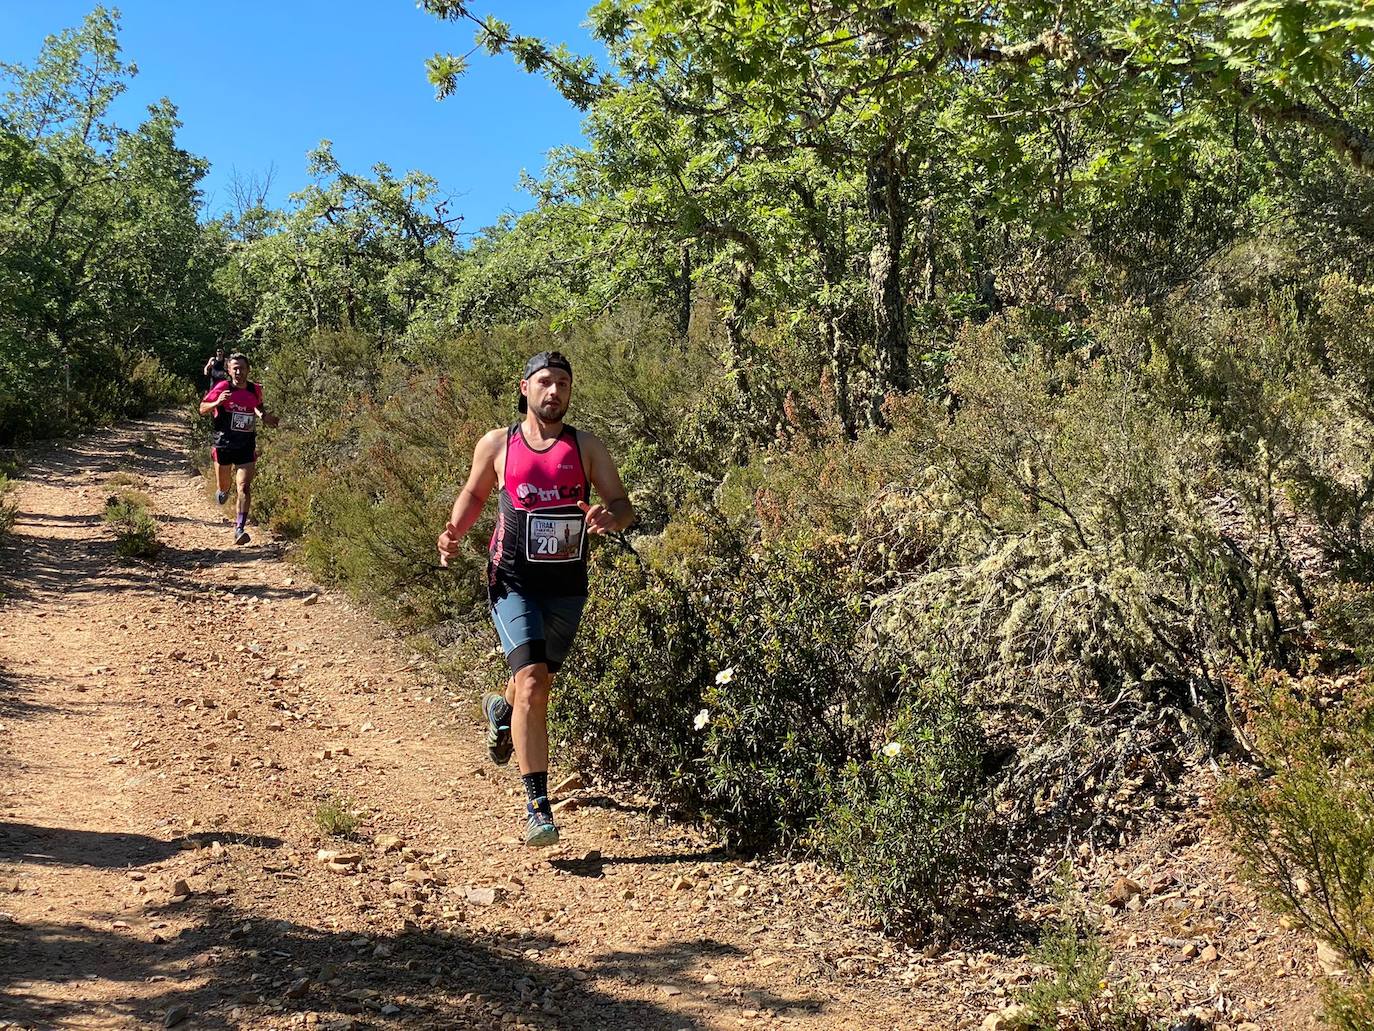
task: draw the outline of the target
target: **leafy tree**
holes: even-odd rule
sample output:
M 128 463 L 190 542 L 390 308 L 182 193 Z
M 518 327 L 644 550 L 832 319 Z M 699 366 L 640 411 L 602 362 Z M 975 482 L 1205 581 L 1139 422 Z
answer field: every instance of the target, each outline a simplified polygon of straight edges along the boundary
M 326 330 L 356 330 L 393 338 L 403 333 L 422 307 L 434 301 L 453 274 L 456 217 L 451 216 L 433 178 L 414 171 L 398 178 L 385 164 L 375 165 L 372 179 L 342 170 L 325 140 L 308 159 L 312 183 L 291 198 L 291 208 L 269 215 L 253 213 L 252 238 L 241 241 L 221 276 L 221 287 L 236 307 L 244 336 L 277 341 Z
M 195 367 L 197 353 L 214 335 L 220 317 L 209 281 L 219 254 L 219 238 L 198 224 L 199 184 L 208 166 L 176 145 L 177 109 L 166 99 L 149 108 L 145 122 L 128 132 L 109 120 L 109 108 L 137 69 L 121 59 L 115 15 L 98 7 L 79 28 L 50 37 L 33 67 L 3 65 L 0 74 L 12 87 L 0 102 L 0 394 L 0 439 L 55 430 L 63 425 L 107 418 L 152 401 L 169 387 L 157 364 L 185 373 Z

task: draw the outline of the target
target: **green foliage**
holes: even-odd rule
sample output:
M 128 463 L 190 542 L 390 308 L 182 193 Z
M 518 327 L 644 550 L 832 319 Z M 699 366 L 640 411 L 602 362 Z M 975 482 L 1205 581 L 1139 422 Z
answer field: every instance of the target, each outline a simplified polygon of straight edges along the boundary
M 1334 685 L 1312 676 L 1296 680 L 1275 675 L 1265 680 L 1251 729 L 1264 768 L 1256 773 L 1243 772 L 1231 781 L 1221 814 L 1250 873 L 1273 904 L 1341 952 L 1365 980 L 1374 975 L 1374 751 L 1374 695 L 1362 673 Z M 1329 691 L 1345 696 L 1337 702 Z
M 394 338 L 406 330 L 421 311 L 438 300 L 454 273 L 454 223 L 433 179 L 414 170 L 398 178 L 385 164 L 374 165 L 371 178 L 343 170 L 326 139 L 309 156 L 310 185 L 291 197 L 291 208 L 276 213 L 252 209 L 226 221 L 225 231 L 241 237 L 215 276 L 242 339 L 274 344 L 300 339 L 311 333 L 355 333 Z
M 756 550 L 718 519 L 698 518 L 674 525 L 642 558 L 605 552 L 599 556 L 583 641 L 565 667 L 553 714 L 554 737 L 579 761 L 610 775 L 646 782 L 670 801 L 712 819 L 734 840 L 753 846 L 797 837 L 815 816 L 825 780 L 863 746 L 853 710 L 870 703 L 875 689 L 856 662 L 853 644 L 860 613 L 843 589 L 844 573 L 834 558 L 799 546 Z
M 811 837 L 818 850 L 845 871 L 854 898 L 888 927 L 946 930 L 971 906 L 994 849 L 987 837 L 988 815 L 981 805 L 984 776 L 981 766 L 985 743 L 974 711 L 966 705 L 949 679 L 941 677 L 908 692 L 897 705 L 885 742 L 872 757 L 850 761 L 823 783 L 824 807 L 814 825 Z
M 1204 745 L 1226 734 L 1224 670 L 1241 656 L 1277 656 L 1279 624 L 1272 578 L 1213 521 L 1210 500 L 1225 482 L 1213 429 L 1195 418 L 1174 416 L 1161 404 L 1125 350 L 1086 361 L 1060 325 L 1032 325 L 1008 318 L 965 333 L 950 369 L 960 406 L 952 420 L 920 410 L 894 417 L 894 435 L 909 434 L 911 451 L 924 456 L 924 465 L 882 493 L 862 529 L 863 551 L 883 577 L 866 634 L 873 664 L 905 665 L 924 677 L 947 671 L 991 717 L 996 736 L 1014 747 L 995 792 L 1012 819 L 1036 824 L 1062 817 L 1092 796 L 1104 798 L 1153 763 L 1156 746 L 1179 748 L 1178 727 Z
M 1324 986 L 1321 1017 L 1328 1024 L 1340 1031 L 1362 1031 L 1374 1025 L 1374 980 L 1366 977 L 1349 984 L 1329 982 Z
M 1026 1031 L 1149 1031 L 1153 1024 L 1140 1012 L 1128 985 L 1109 985 L 1110 951 L 1078 900 L 1062 881 L 1059 889 L 1061 918 L 1045 930 L 1032 958 L 1050 971 L 1018 995 L 1024 1010 L 1018 1025 Z
M 15 485 L 4 472 L 0 470 L 0 538 L 11 531 L 17 517 L 17 505 L 11 496 Z
M 356 803 L 346 796 L 332 795 L 317 805 L 314 815 L 315 824 L 323 835 L 347 838 L 352 837 L 360 823 L 356 810 Z
M 107 500 L 104 511 L 104 519 L 111 528 L 115 536 L 117 552 L 121 557 L 143 559 L 155 557 L 164 547 L 158 538 L 157 524 L 150 512 L 151 502 L 147 495 L 138 490 L 123 488 Z
M 1347 1031 L 1368 1028 L 1374 1015 L 1374 789 L 1374 697 L 1366 669 L 1335 682 L 1310 675 L 1300 679 L 1272 675 L 1260 681 L 1251 724 L 1260 769 L 1237 771 L 1222 798 L 1221 817 L 1250 877 L 1276 909 L 1287 914 L 1336 951 L 1351 977 L 1327 979 L 1323 989 L 1323 1019 L 1334 1027 Z
M 110 122 L 108 111 L 136 70 L 121 58 L 115 15 L 98 6 L 79 28 L 49 37 L 34 66 L 0 65 L 0 80 L 11 88 L 0 100 L 0 295 L 0 441 L 26 439 L 146 411 L 181 394 L 170 373 L 189 373 L 196 363 L 196 351 L 214 336 L 221 312 L 209 282 L 221 246 L 217 232 L 198 224 L 199 183 L 208 166 L 176 145 L 177 113 L 167 100 L 153 106 L 139 126 L 129 131 Z

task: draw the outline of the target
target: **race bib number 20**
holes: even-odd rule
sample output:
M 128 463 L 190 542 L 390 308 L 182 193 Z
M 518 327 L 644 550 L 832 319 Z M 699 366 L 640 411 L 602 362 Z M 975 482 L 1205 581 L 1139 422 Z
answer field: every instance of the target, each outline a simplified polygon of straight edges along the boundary
M 575 516 L 529 516 L 526 559 L 533 562 L 565 562 L 576 561 L 581 558 L 584 529 L 584 519 L 580 514 Z

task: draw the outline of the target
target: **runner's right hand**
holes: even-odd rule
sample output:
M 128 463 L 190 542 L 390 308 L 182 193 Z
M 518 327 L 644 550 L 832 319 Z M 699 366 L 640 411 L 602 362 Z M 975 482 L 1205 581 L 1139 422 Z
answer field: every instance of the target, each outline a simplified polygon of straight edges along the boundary
M 447 567 L 449 558 L 456 558 L 459 553 L 459 540 L 454 528 L 451 524 L 447 524 L 444 530 L 437 539 L 437 546 L 439 554 L 439 562 L 441 567 Z

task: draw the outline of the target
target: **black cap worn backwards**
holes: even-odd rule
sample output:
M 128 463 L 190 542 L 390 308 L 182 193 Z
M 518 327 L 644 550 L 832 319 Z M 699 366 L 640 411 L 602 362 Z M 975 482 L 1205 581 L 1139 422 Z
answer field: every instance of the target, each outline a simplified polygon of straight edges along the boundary
M 522 378 L 528 380 L 540 371 L 551 368 L 564 370 L 572 378 L 572 369 L 570 361 L 559 351 L 544 351 L 536 354 L 527 361 Z M 518 398 L 518 412 L 526 413 L 528 405 L 526 396 L 522 392 Z

